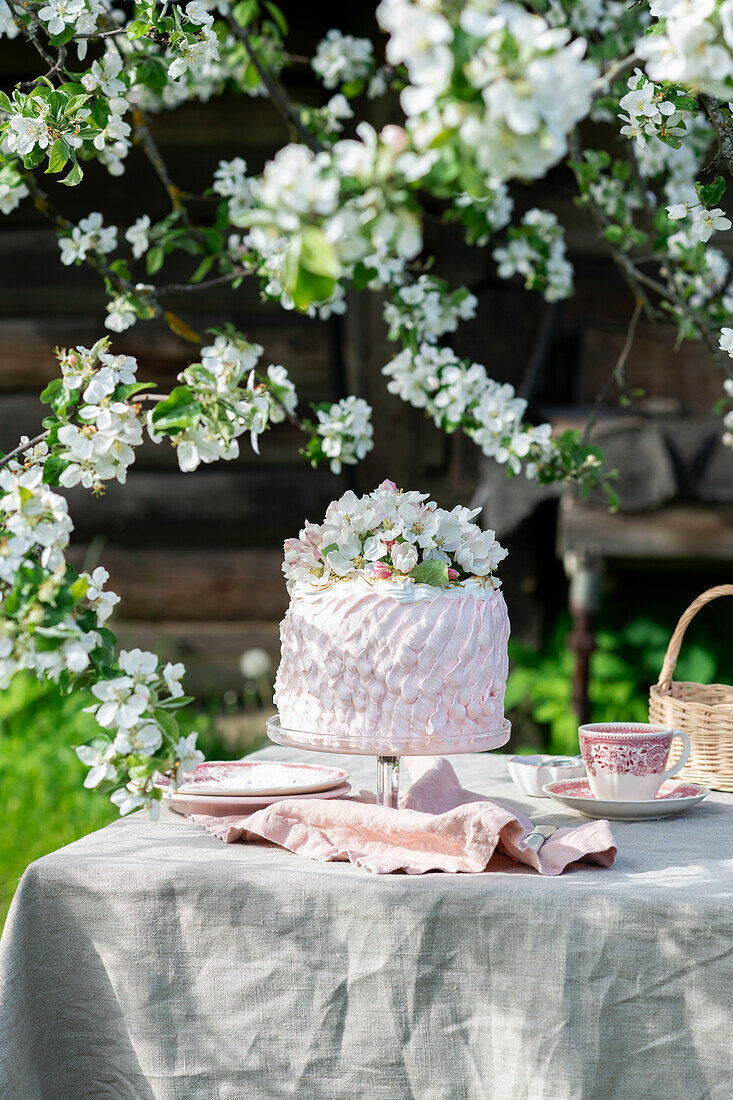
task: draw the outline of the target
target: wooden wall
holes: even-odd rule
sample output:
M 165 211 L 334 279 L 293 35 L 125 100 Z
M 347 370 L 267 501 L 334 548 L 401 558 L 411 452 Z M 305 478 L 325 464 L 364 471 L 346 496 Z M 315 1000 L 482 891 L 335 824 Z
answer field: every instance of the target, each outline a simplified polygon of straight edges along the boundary
M 482 472 L 472 443 L 437 432 L 421 415 L 387 393 L 379 370 L 394 351 L 386 342 L 379 295 L 360 295 L 345 318 L 314 322 L 260 301 L 256 286 L 248 283 L 238 290 L 224 289 L 174 296 L 166 304 L 200 332 L 227 319 L 265 347 L 266 361 L 287 366 L 305 404 L 356 392 L 374 404 L 377 447 L 362 466 L 336 477 L 327 470 L 312 471 L 298 454 L 301 438 L 291 427 L 278 426 L 263 439 L 259 459 L 243 443 L 241 459 L 180 475 L 171 448 L 146 442 L 124 488 L 113 484 L 100 499 L 80 489 L 68 493 L 77 531 L 71 559 L 78 565 L 104 562 L 123 601 L 118 631 L 124 643 L 150 646 L 187 661 L 191 689 L 210 692 L 239 687 L 238 656 L 251 645 L 261 645 L 277 655 L 277 623 L 287 602 L 280 571 L 282 539 L 297 532 L 306 517 L 318 519 L 329 501 L 350 486 L 364 491 L 385 477 L 432 491 L 444 505 L 471 499 Z M 42 412 L 37 396 L 42 385 L 56 374 L 53 347 L 92 342 L 103 333 L 104 295 L 94 271 L 60 266 L 54 234 L 27 201 L 0 228 L 0 449 L 10 449 L 21 433 L 35 434 Z M 551 336 L 532 398 L 535 412 L 588 405 L 612 368 L 633 304 L 590 225 L 573 206 L 571 180 L 560 170 L 538 188 L 516 190 L 519 210 L 539 203 L 556 210 L 569 224 L 570 251 L 577 265 L 578 296 L 556 309 Z M 457 349 L 485 363 L 494 376 L 520 386 L 547 309 L 541 299 L 496 279 L 489 251 L 471 250 L 431 222 L 427 242 L 448 280 L 475 288 L 481 302 L 477 319 L 460 333 Z M 177 185 L 198 193 L 209 184 L 219 159 L 243 154 L 255 171 L 288 136 L 268 101 L 228 96 L 208 104 L 195 104 L 155 119 L 153 129 Z M 635 383 L 668 396 L 678 417 L 705 408 L 719 395 L 718 381 L 698 346 L 674 353 L 669 333 L 642 329 L 628 372 Z M 49 183 L 60 210 L 73 221 L 96 208 L 123 225 L 147 211 L 155 218 L 167 213 L 167 199 L 144 158 L 134 151 L 120 180 L 91 165 L 83 186 L 69 191 Z M 537 639 L 548 600 L 538 598 L 553 554 L 554 505 L 515 529 L 504 579 L 521 631 Z M 137 356 L 140 377 L 168 387 L 194 351 L 158 323 L 141 324 L 114 339 L 114 349 Z M 331 24 L 343 24 L 344 11 L 333 3 L 306 12 L 286 4 L 300 52 L 309 50 Z M 35 59 L 21 43 L 0 43 L 0 68 L 5 86 L 35 73 Z M 318 103 L 320 93 L 306 76 L 290 79 L 294 97 Z M 164 272 L 171 281 L 185 281 L 195 265 L 191 257 L 168 262 Z M 370 5 L 357 5 L 346 14 L 357 32 L 369 26 Z M 679 362 L 685 363 L 687 382 L 677 384 Z M 208 208 L 201 206 L 193 216 L 204 219 Z M 563 602 L 561 581 L 553 586 Z

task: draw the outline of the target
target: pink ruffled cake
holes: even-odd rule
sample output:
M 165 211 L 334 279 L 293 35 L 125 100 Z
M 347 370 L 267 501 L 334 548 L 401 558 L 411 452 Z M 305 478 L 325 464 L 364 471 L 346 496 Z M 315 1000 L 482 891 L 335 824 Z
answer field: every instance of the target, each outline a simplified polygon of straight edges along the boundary
M 446 513 L 417 493 L 399 493 L 389 481 L 366 498 L 348 494 L 329 508 L 324 526 L 307 524 L 299 540 L 287 540 L 285 568 L 292 600 L 281 626 L 282 657 L 275 684 L 275 700 L 283 729 L 312 733 L 362 752 L 388 740 L 396 755 L 456 744 L 501 727 L 508 666 L 507 646 L 510 630 L 506 604 L 492 570 L 505 554 L 491 532 L 483 532 L 471 521 L 476 513 L 461 508 Z

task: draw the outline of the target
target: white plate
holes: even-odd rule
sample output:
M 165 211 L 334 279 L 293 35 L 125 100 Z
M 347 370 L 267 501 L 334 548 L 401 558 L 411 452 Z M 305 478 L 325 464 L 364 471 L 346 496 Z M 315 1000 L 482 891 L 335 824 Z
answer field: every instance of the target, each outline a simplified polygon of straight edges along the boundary
M 203 814 L 213 816 L 232 816 L 245 814 L 289 798 L 306 799 L 343 797 L 351 791 L 350 784 L 345 783 L 335 788 L 317 792 L 301 793 L 291 793 L 269 796 L 262 795 L 252 796 L 236 796 L 226 797 L 184 793 L 180 791 L 171 793 L 167 792 L 163 795 L 163 803 L 179 813 Z
M 340 768 L 297 762 L 255 761 L 242 760 L 221 762 L 209 761 L 198 765 L 194 771 L 186 774 L 178 788 L 178 793 L 182 793 L 220 797 L 249 796 L 291 795 L 325 790 L 342 785 L 349 778 L 349 773 Z M 159 786 L 168 787 L 167 780 L 162 779 Z
M 655 799 L 639 801 L 611 801 L 595 799 L 591 791 L 587 779 L 568 779 L 545 784 L 543 790 L 554 799 L 588 817 L 622 821 L 632 821 L 665 817 L 682 812 L 701 802 L 711 792 L 706 788 L 682 780 L 670 779 L 663 783 Z

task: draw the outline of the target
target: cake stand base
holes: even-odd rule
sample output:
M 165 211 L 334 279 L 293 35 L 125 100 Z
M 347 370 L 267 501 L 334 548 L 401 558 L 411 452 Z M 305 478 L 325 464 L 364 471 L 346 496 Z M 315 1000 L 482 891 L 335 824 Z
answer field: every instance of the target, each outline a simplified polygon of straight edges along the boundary
M 267 720 L 266 727 L 269 738 L 280 745 L 329 753 L 375 756 L 377 760 L 377 773 L 376 796 L 377 804 L 390 808 L 397 808 L 399 797 L 399 769 L 401 756 L 427 756 L 461 754 L 498 748 L 506 744 L 511 734 L 511 723 L 505 719 L 501 727 L 497 729 L 467 736 L 459 740 L 433 741 L 418 748 L 387 736 L 381 737 L 377 735 L 372 739 L 356 745 L 347 738 L 292 730 L 282 726 L 278 715 Z

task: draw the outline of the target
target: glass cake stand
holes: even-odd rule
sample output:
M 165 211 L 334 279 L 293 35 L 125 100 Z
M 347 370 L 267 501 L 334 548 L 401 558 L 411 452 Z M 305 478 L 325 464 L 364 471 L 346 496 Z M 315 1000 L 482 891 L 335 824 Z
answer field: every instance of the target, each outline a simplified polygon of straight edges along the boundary
M 277 744 L 320 752 L 377 757 L 376 799 L 379 805 L 397 809 L 399 793 L 399 769 L 401 756 L 424 756 L 460 754 L 483 751 L 498 748 L 506 744 L 511 734 L 511 722 L 506 719 L 498 729 L 467 736 L 460 740 L 434 741 L 418 750 L 406 747 L 393 738 L 376 736 L 370 741 L 356 746 L 346 738 L 288 729 L 282 726 L 278 715 L 267 719 L 266 727 L 269 738 Z

